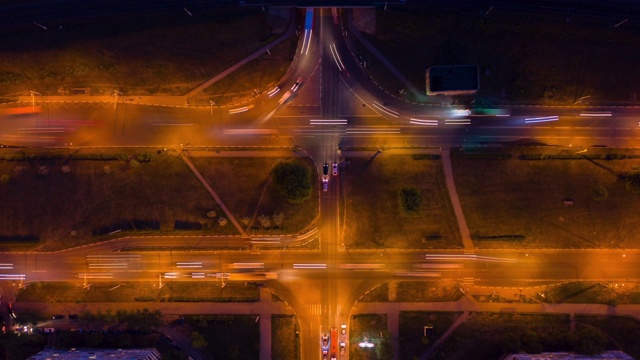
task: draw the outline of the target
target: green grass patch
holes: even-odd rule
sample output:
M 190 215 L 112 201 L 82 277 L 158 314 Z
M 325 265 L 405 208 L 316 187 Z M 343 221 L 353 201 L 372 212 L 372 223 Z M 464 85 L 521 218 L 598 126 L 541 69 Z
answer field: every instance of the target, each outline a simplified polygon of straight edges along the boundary
M 349 358 L 357 360 L 379 360 L 392 358 L 393 354 L 391 346 L 391 341 L 389 333 L 387 329 L 387 314 L 357 314 L 351 316 L 349 327 Z M 360 348 L 357 344 L 365 340 L 375 344 L 375 348 Z
M 570 348 L 568 336 L 570 325 L 568 315 L 538 315 L 495 313 L 472 313 L 468 319 L 457 328 L 444 344 L 440 346 L 432 356 L 432 359 L 460 360 L 465 359 L 498 359 L 506 353 L 517 353 L 524 351 L 531 353 L 539 353 L 543 351 L 565 351 Z
M 21 150 L 10 149 L 0 152 L 1 156 L 15 160 L 0 160 L 0 174 L 8 175 L 8 182 L 0 184 L 0 195 L 4 200 L 0 205 L 0 211 L 9 217 L 0 225 L 0 246 L 9 249 L 18 244 L 20 248 L 36 248 L 40 250 L 55 250 L 125 235 L 189 233 L 219 235 L 236 234 L 237 230 L 230 222 L 221 227 L 217 221 L 224 213 L 181 159 L 163 151 L 124 149 L 116 153 L 111 150 Z M 191 159 L 225 202 L 240 223 L 244 217 L 254 222 L 248 227 L 250 232 L 279 234 L 299 232 L 311 225 L 318 214 L 317 184 L 312 180 L 312 197 L 300 204 L 290 204 L 270 181 L 269 174 L 275 163 L 284 159 L 262 158 L 206 158 Z M 264 228 L 259 220 L 262 215 L 267 216 L 272 224 Z M 309 159 L 295 159 L 306 166 L 312 166 Z M 133 167 L 129 164 L 132 159 L 138 160 L 139 166 Z M 279 225 L 275 221 L 280 212 L 284 217 Z M 213 218 L 208 215 L 211 210 L 216 214 Z
M 397 283 L 397 294 L 396 301 L 401 302 L 441 302 L 456 301 L 460 299 L 463 295 L 457 284 L 444 281 L 401 281 Z
M 0 49 L 0 82 L 6 95 L 24 92 L 25 86 L 34 88 L 44 95 L 54 95 L 70 93 L 73 87 L 90 87 L 93 94 L 108 94 L 116 87 L 126 94 L 155 94 L 182 95 L 259 49 L 285 29 L 288 21 L 288 13 L 283 13 L 284 17 L 272 16 L 273 11 L 265 12 L 258 9 L 193 9 L 193 16 L 185 16 L 185 12 L 160 10 L 139 14 L 134 12 L 108 15 L 86 22 L 77 19 L 61 23 L 62 27 L 53 32 L 25 32 L 14 34 Z M 119 26 L 106 33 L 103 29 L 115 23 Z M 257 83 L 262 83 L 268 77 L 265 73 Z M 282 55 L 278 54 L 272 61 L 280 61 Z M 282 60 L 290 60 L 289 55 Z
M 529 154 L 558 155 L 567 154 L 575 151 L 554 147 L 524 147 L 509 149 L 513 156 L 510 160 L 499 161 L 479 159 L 468 159 L 452 156 L 453 169 L 457 192 L 471 233 L 485 238 L 475 244 L 481 248 L 519 247 L 538 248 L 614 248 L 625 247 L 638 248 L 640 241 L 635 234 L 636 218 L 628 215 L 640 211 L 640 203 L 636 195 L 629 192 L 621 175 L 629 173 L 634 168 L 640 166 L 640 160 L 632 159 L 611 161 L 601 160 L 563 160 L 523 161 L 518 159 Z M 591 157 L 606 156 L 610 150 L 605 148 L 589 148 L 587 152 Z M 616 154 L 633 155 L 639 153 L 633 150 L 616 149 Z M 496 240 L 501 236 L 507 236 L 508 242 Z M 566 199 L 571 200 L 571 204 L 565 204 Z
M 297 233 L 310 226 L 318 215 L 318 187 L 314 171 L 312 171 L 312 194 L 310 198 L 299 204 L 290 203 L 271 180 L 271 171 L 276 164 L 283 161 L 295 161 L 307 166 L 312 166 L 310 159 L 290 159 L 265 157 L 259 158 L 219 157 L 192 158 L 193 163 L 216 191 L 219 191 L 219 195 L 227 207 L 249 233 L 270 234 Z M 269 218 L 271 225 L 267 228 L 263 228 L 260 218 L 263 215 Z M 278 226 L 274 223 L 273 215 L 283 213 L 282 223 Z M 244 217 L 250 222 L 243 222 Z
M 350 248 L 440 248 L 460 246 L 460 238 L 455 217 L 446 187 L 441 161 L 412 161 L 410 155 L 381 155 L 374 159 L 358 158 L 347 159 L 341 174 L 345 190 L 346 221 L 345 226 L 345 244 Z M 408 186 L 415 187 L 422 196 L 423 204 L 417 216 L 404 217 L 398 202 L 398 189 Z M 433 240 L 427 240 L 430 235 Z
M 428 154 L 412 154 L 411 157 L 414 160 L 439 160 L 441 159 L 441 155 L 439 154 L 430 154 L 426 153 Z
M 68 150 L 44 151 L 40 153 L 22 153 L 28 158 L 21 161 L 0 160 L 0 174 L 8 174 L 12 177 L 8 183 L 0 184 L 0 196 L 4 201 L 0 203 L 0 212 L 8 215 L 0 227 L 0 235 L 38 235 L 40 239 L 39 250 L 58 249 L 90 243 L 100 239 L 93 236 L 108 234 L 115 231 L 144 232 L 152 230 L 170 234 L 176 220 L 202 222 L 206 231 L 200 233 L 221 234 L 235 234 L 236 230 L 229 224 L 221 228 L 215 220 L 207 217 L 206 213 L 211 210 L 222 213 L 218 206 L 202 185 L 180 158 L 164 152 L 154 152 L 126 149 L 116 154 L 90 150 L 73 151 Z M 131 159 L 140 159 L 138 167 L 132 167 L 128 160 L 74 160 L 73 157 L 91 158 L 95 155 Z M 15 150 L 7 150 L 6 154 L 16 154 Z
M 29 283 L 28 286 L 18 292 L 16 301 L 23 302 L 75 303 L 106 302 L 157 302 L 161 301 L 190 302 L 223 302 L 238 301 L 243 302 L 259 300 L 259 289 L 256 285 L 239 282 L 228 282 L 225 287 L 221 287 L 219 283 L 211 282 L 168 282 L 159 290 L 157 283 L 151 282 L 96 282 L 85 288 L 82 283 L 54 282 Z
M 372 289 L 361 297 L 360 297 L 358 301 L 363 302 L 389 302 L 389 283 L 384 283 Z
M 292 36 L 270 50 L 270 54 L 266 53 L 246 64 L 239 69 L 233 72 L 204 90 L 202 94 L 190 102 L 198 102 L 209 105 L 209 100 L 213 100 L 218 105 L 236 104 L 247 100 L 256 96 L 255 89 L 262 93 L 275 87 L 286 73 L 294 57 L 298 41 L 297 36 Z
M 601 283 L 591 282 L 571 282 L 549 289 L 546 293 L 545 298 L 545 302 L 554 303 L 569 303 L 608 304 L 613 305 L 617 303 L 617 293 L 613 288 Z
M 400 331 L 399 335 L 400 359 L 410 359 L 419 358 L 437 339 L 441 337 L 444 333 L 455 321 L 462 314 L 458 312 L 440 312 L 402 311 L 399 315 L 399 327 Z M 429 328 L 425 330 L 425 327 Z
M 299 328 L 296 319 L 293 315 L 273 315 L 271 319 L 272 323 L 271 331 L 272 330 L 272 352 L 271 359 L 296 360 L 300 358 Z
M 260 349 L 259 322 L 255 321 L 257 315 L 189 315 L 184 317 L 192 332 L 192 339 L 194 338 L 193 332 L 196 332 L 204 338 L 206 345 L 201 349 L 203 352 L 216 359 L 255 359 L 259 358 Z

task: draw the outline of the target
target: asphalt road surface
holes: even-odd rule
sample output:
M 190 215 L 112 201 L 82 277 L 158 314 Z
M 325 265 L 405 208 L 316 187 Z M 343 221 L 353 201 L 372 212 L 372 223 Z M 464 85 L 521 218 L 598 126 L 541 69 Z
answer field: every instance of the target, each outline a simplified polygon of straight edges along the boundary
M 247 111 L 218 107 L 159 107 L 138 104 L 136 98 L 96 102 L 50 102 L 43 96 L 23 103 L 23 107 L 35 105 L 41 110 L 21 115 L 0 113 L 0 140 L 1 144 L 74 147 L 109 146 L 201 147 L 218 146 L 298 146 L 314 160 L 320 173 L 323 163 L 340 162 L 340 148 L 358 147 L 431 146 L 447 147 L 507 143 L 518 141 L 582 148 L 593 146 L 636 147 L 640 138 L 638 108 L 612 107 L 542 107 L 514 106 L 501 109 L 500 116 L 462 113 L 445 98 L 440 106 L 401 103 L 371 84 L 360 65 L 350 53 L 341 24 L 335 24 L 330 9 L 315 10 L 314 31 L 307 46 L 301 39 L 296 58 L 278 95 L 261 94 Z M 321 193 L 321 213 L 316 232 L 306 237 L 319 238 L 320 250 L 300 250 L 284 247 L 247 251 L 249 238 L 153 238 L 129 237 L 89 246 L 51 253 L 1 253 L 6 268 L 3 273 L 15 276 L 15 281 L 65 281 L 82 282 L 139 280 L 192 281 L 215 281 L 216 274 L 225 273 L 240 281 L 275 273 L 277 280 L 265 281 L 295 309 L 301 326 L 302 359 L 320 358 L 320 336 L 348 321 L 351 309 L 357 298 L 377 284 L 392 279 L 468 279 L 493 285 L 524 284 L 539 281 L 596 280 L 640 280 L 637 264 L 639 252 L 635 250 L 580 250 L 476 251 L 472 255 L 459 251 L 426 251 L 358 250 L 343 249 L 340 230 L 349 224 L 341 223 L 339 204 L 342 176 L 329 174 L 328 190 Z M 301 77 L 301 81 L 288 100 L 280 104 L 281 94 L 291 89 Z M 239 270 L 238 264 L 262 264 L 257 268 Z M 203 279 L 193 279 L 193 272 L 206 273 Z M 199 264 L 196 268 L 183 268 L 184 263 Z M 176 273 L 176 278 L 166 278 L 167 273 Z

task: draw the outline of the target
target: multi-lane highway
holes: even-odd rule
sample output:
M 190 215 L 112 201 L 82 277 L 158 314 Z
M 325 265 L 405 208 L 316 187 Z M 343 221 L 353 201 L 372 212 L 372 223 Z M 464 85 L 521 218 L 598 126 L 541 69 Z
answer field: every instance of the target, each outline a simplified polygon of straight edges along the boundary
M 342 17 L 334 17 L 330 9 L 314 10 L 312 31 L 301 33 L 297 54 L 287 77 L 276 88 L 263 92 L 251 105 L 244 107 L 159 107 L 138 104 L 136 97 L 99 102 L 52 102 L 42 95 L 20 105 L 34 109 L 20 114 L 0 111 L 0 143 L 12 145 L 65 146 L 75 147 L 96 146 L 272 146 L 283 147 L 300 146 L 315 162 L 321 175 L 323 164 L 340 163 L 340 148 L 358 147 L 437 146 L 473 146 L 524 141 L 576 147 L 605 146 L 636 147 L 640 140 L 639 113 L 637 108 L 614 107 L 608 108 L 511 106 L 489 114 L 450 106 L 446 98 L 439 104 L 423 105 L 400 102 L 373 85 L 352 54 L 344 35 Z M 250 238 L 124 238 L 94 245 L 52 253 L 3 253 L 4 272 L 20 281 L 102 281 L 106 280 L 191 281 L 212 281 L 242 279 L 264 281 L 295 309 L 301 328 L 302 357 L 306 359 L 320 358 L 320 336 L 348 321 L 351 308 L 358 297 L 378 283 L 397 278 L 453 279 L 472 278 L 479 282 L 499 284 L 512 283 L 525 284 L 530 281 L 601 280 L 640 279 L 640 270 L 634 266 L 640 253 L 634 250 L 580 250 L 478 251 L 471 255 L 454 250 L 433 252 L 393 250 L 346 250 L 341 245 L 341 229 L 350 224 L 341 223 L 339 203 L 342 177 L 329 173 L 328 189 L 320 194 L 321 216 L 314 231 L 304 238 L 318 238 L 319 250 L 298 250 L 279 245 L 248 252 Z M 293 243 L 300 240 L 290 237 L 284 243 Z

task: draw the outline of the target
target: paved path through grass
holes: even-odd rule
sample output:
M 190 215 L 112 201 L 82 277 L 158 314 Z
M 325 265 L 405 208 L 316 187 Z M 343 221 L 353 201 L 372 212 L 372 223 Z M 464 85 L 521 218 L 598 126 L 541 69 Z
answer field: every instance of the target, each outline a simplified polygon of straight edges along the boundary
M 440 345 L 446 341 L 456 328 L 466 321 L 469 316 L 469 311 L 465 311 L 461 316 L 457 318 L 455 322 L 447 329 L 445 333 L 434 342 L 432 346 L 430 346 L 428 350 L 420 356 L 420 360 L 424 360 L 428 359 L 431 354 L 436 350 L 437 350 Z
M 241 235 L 245 238 L 249 237 L 242 227 L 235 218 L 225 205 L 217 194 L 206 180 L 195 167 L 188 158 L 185 152 L 181 152 L 181 157 L 188 166 L 215 200 L 216 202 L 221 208 L 225 213 L 227 217 L 233 224 Z
M 286 31 L 277 39 L 262 47 L 252 54 L 233 65 L 227 69 L 186 94 L 185 96 L 187 103 L 189 98 L 193 97 L 224 77 L 240 68 L 242 66 L 253 60 L 259 56 L 262 55 L 270 49 L 281 43 L 292 35 L 295 29 L 295 8 L 292 8 L 290 22 Z
M 465 217 L 461 207 L 455 184 L 450 156 L 450 149 L 443 149 L 441 152 L 441 159 L 448 191 L 450 198 L 458 223 L 459 230 L 461 235 L 465 253 L 470 252 L 475 252 L 475 249 Z
M 380 51 L 376 48 L 361 34 L 357 28 L 353 23 L 353 18 L 352 13 L 353 12 L 349 11 L 347 23 L 350 34 L 354 35 L 361 43 L 363 45 L 386 66 L 389 71 L 395 76 L 419 99 L 423 102 L 427 100 L 427 96 L 417 90 L 409 80 L 390 62 L 384 56 Z

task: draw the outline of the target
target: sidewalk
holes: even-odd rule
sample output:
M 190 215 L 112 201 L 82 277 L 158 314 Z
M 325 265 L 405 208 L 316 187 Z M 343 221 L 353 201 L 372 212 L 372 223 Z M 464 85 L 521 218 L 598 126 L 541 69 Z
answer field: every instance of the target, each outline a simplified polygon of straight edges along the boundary
M 187 165 L 211 195 L 226 215 L 228 220 L 234 225 L 240 234 L 244 239 L 249 237 L 244 229 L 237 221 L 233 215 L 210 185 L 206 179 L 205 179 L 191 162 L 183 150 L 181 154 L 181 158 Z
M 441 152 L 442 157 L 441 159 L 448 192 L 452 206 L 453 206 L 465 252 L 466 253 L 472 253 L 476 251 L 471 236 L 460 202 L 455 185 L 451 160 L 450 155 L 450 149 L 443 149 Z

